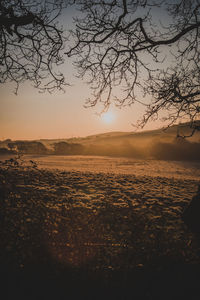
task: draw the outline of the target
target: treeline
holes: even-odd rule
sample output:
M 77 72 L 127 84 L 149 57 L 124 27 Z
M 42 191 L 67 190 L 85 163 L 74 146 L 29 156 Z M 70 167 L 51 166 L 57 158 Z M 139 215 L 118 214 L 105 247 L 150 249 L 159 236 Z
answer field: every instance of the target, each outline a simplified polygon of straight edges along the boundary
M 48 150 L 41 142 L 33 141 L 17 141 L 15 142 L 8 142 L 7 147 L 1 148 L 0 149 L 0 154 L 18 154 L 16 153 L 25 154 L 48 154 Z
M 150 148 L 150 154 L 151 154 L 153 158 L 163 160 L 200 160 L 200 143 L 198 142 L 190 142 L 183 138 L 176 138 L 172 143 L 168 143 L 159 141 L 152 144 Z
M 15 142 L 9 142 L 6 147 L 0 148 L 0 154 L 18 154 L 16 153 L 23 154 L 27 154 L 46 155 L 50 154 L 63 155 L 72 155 L 83 154 L 83 147 L 81 144 L 62 142 L 55 143 L 52 145 L 52 149 L 47 148 L 42 142 L 34 141 L 17 141 Z
M 171 142 L 165 142 L 158 140 L 152 141 L 145 145 L 136 140 L 134 144 L 127 141 L 117 144 L 89 144 L 83 145 L 78 143 L 58 142 L 52 144 L 50 149 L 46 147 L 42 142 L 34 141 L 23 141 L 9 142 L 6 147 L 0 149 L 0 154 L 18 154 L 16 153 L 24 154 L 47 155 L 96 155 L 101 156 L 124 157 L 147 159 L 172 160 L 200 160 L 200 143 L 187 141 L 186 139 L 178 138 Z

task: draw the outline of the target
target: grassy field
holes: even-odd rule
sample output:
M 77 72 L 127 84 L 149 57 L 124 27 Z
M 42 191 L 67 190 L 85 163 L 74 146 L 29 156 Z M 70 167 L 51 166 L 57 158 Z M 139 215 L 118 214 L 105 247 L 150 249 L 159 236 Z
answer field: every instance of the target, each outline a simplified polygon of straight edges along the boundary
M 1 240 L 0 254 L 2 291 L 6 292 L 7 299 L 75 299 L 199 299 L 200 293 L 199 283 L 200 275 L 199 237 L 190 232 L 182 221 L 181 216 L 184 209 L 195 194 L 199 183 L 197 179 L 139 175 L 101 172 L 54 170 L 37 168 L 32 162 L 21 163 L 14 160 L 10 160 L 1 163 L 0 169 L 1 231 Z

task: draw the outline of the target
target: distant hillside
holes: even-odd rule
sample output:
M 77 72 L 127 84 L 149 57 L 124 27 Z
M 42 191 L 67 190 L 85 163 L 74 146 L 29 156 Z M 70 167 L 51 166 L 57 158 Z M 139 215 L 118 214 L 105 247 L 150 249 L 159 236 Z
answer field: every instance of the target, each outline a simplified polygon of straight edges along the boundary
M 177 160 L 200 160 L 200 131 L 196 132 L 192 137 L 183 139 L 182 137 L 177 138 L 177 135 L 190 135 L 191 130 L 186 122 L 185 124 L 172 126 L 166 129 L 162 129 L 138 132 L 111 132 L 89 136 L 82 138 L 58 139 L 43 139 L 35 141 L 16 141 L 6 140 L 0 142 L 0 153 L 5 154 L 12 150 L 24 154 L 38 154 L 43 155 L 47 154 L 66 155 L 94 155 L 117 156 L 121 156 L 139 158 Z

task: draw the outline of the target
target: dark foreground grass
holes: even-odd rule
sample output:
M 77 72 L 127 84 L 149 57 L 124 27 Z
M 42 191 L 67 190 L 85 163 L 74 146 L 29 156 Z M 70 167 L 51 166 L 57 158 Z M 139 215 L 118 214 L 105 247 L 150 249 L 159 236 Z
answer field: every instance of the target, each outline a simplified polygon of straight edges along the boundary
M 188 230 L 181 219 L 181 214 L 196 191 L 198 182 L 193 180 L 179 180 L 163 178 L 139 177 L 131 175 L 122 175 L 99 173 L 65 172 L 58 171 L 38 170 L 34 164 L 22 166 L 13 161 L 1 164 L 0 173 L 0 199 L 1 203 L 0 218 L 1 225 L 0 238 L 1 291 L 5 296 L 1 299 L 200 299 L 200 274 L 199 239 Z

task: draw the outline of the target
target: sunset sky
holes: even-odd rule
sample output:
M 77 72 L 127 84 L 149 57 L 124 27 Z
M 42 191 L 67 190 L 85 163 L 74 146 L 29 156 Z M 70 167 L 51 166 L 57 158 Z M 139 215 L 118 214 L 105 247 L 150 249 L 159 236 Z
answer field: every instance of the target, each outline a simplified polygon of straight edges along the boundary
M 136 122 L 138 117 L 142 115 L 142 107 L 138 105 L 121 109 L 111 106 L 107 114 L 100 116 L 98 114 L 101 110 L 100 106 L 92 108 L 84 108 L 85 99 L 91 94 L 86 84 L 77 81 L 75 85 L 71 87 L 67 87 L 64 95 L 63 92 L 51 94 L 46 93 L 42 94 L 27 84 L 20 88 L 17 97 L 13 92 L 13 86 L 9 84 L 1 85 L 0 90 L 1 99 L 0 106 L 0 139 L 30 139 L 53 138 L 66 138 L 84 136 L 111 131 L 132 131 L 136 129 L 131 124 Z M 149 124 L 146 129 L 156 128 L 160 125 L 157 123 L 155 124 Z
M 70 60 L 69 62 L 66 55 L 66 63 L 62 68 L 66 76 L 66 81 L 71 83 L 72 87 L 66 87 L 65 93 L 59 92 L 55 92 L 52 94 L 47 93 L 41 94 L 28 83 L 21 85 L 17 97 L 14 93 L 14 85 L 10 83 L 0 85 L 0 139 L 31 139 L 54 138 L 65 138 L 85 136 L 112 131 L 132 131 L 136 129 L 131 125 L 135 123 L 142 115 L 145 108 L 138 104 L 121 109 L 111 106 L 107 116 L 99 116 L 98 114 L 103 108 L 99 106 L 92 108 L 84 108 L 85 100 L 92 94 L 87 84 L 82 81 L 74 77 L 75 71 Z M 158 122 L 154 123 L 149 123 L 144 130 L 159 128 L 163 125 Z M 68 23 L 64 25 L 70 26 L 71 22 L 71 16 L 69 12 L 64 16 Z

